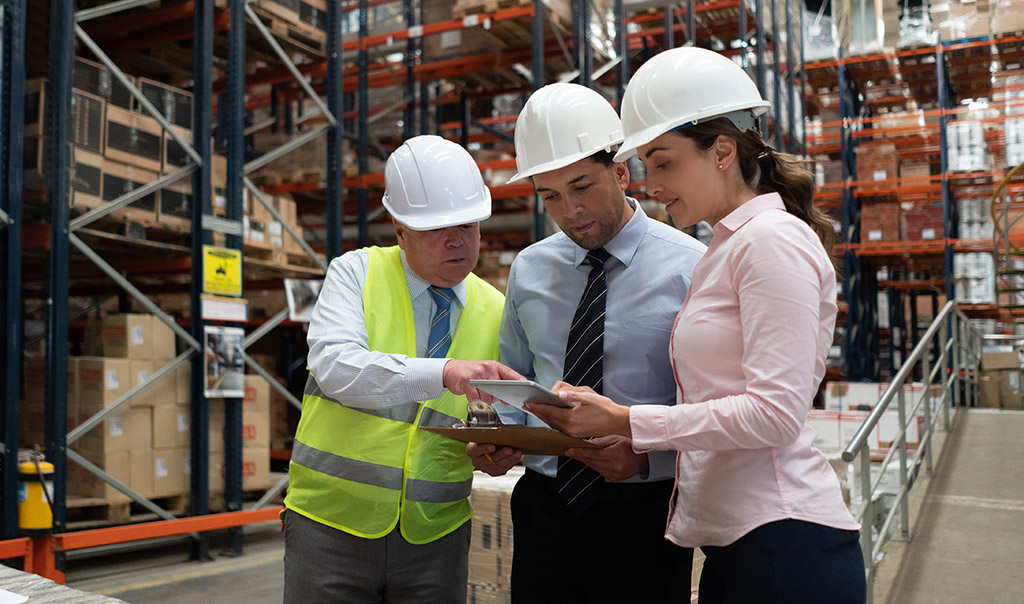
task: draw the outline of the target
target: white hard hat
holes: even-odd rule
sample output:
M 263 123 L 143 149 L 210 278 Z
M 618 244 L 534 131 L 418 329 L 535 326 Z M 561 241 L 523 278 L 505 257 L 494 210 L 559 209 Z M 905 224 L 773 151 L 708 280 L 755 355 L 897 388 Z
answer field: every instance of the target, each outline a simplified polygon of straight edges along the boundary
M 388 158 L 385 168 L 385 191 L 382 201 L 384 206 L 397 221 L 414 230 L 429 230 L 478 222 L 489 218 L 491 213 L 491 193 L 485 185 L 478 167 L 470 154 L 460 145 L 435 135 L 422 135 L 407 140 Z
M 680 47 L 661 52 L 642 65 L 627 84 L 621 106 L 624 141 L 615 157 L 615 161 L 624 161 L 636 153 L 637 149 L 674 128 L 695 124 L 719 117 L 728 117 L 742 132 L 755 127 L 754 117 L 763 114 L 771 104 L 762 99 L 754 83 L 742 68 L 726 57 L 713 51 L 695 47 Z
M 614 108 L 598 93 L 581 85 L 568 83 L 557 83 L 542 87 L 531 95 L 517 119 L 515 131 L 515 147 L 518 172 L 508 182 L 513 183 L 538 174 L 562 168 L 602 150 L 611 151 L 622 142 L 621 124 Z

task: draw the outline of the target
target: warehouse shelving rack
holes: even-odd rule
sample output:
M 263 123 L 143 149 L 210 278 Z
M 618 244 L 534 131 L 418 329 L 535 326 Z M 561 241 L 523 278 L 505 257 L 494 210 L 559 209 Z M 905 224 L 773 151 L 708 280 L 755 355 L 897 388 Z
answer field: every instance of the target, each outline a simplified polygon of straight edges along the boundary
M 27 0 L 6 0 L 0 4 L 0 119 L 0 265 L 4 266 L 0 279 L 0 328 L 3 344 L 0 361 L 4 374 L 0 403 L 3 412 L 0 418 L 0 517 L 3 523 L 0 539 L 11 539 L 17 535 L 18 523 L 18 464 L 17 449 L 19 417 L 19 386 L 21 382 L 22 303 L 21 288 L 22 142 L 24 105 L 18 100 L 24 96 Z
M 888 336 L 889 355 L 888 374 L 895 375 L 901 357 L 918 342 L 917 297 L 930 296 L 933 313 L 937 310 L 939 294 L 954 298 L 953 253 L 997 251 L 992 240 L 954 238 L 955 200 L 959 192 L 982 187 L 991 192 L 1005 173 L 1000 170 L 978 173 L 949 172 L 947 122 L 968 110 L 958 104 L 967 97 L 992 95 L 992 73 L 970 71 L 964 67 L 981 62 L 987 65 L 995 61 L 1001 66 L 1022 57 L 1018 47 L 1024 36 L 1002 36 L 977 40 L 937 41 L 935 45 L 808 63 L 808 81 L 819 90 L 809 95 L 808 104 L 812 107 L 839 102 L 840 120 L 821 124 L 824 133 L 810 136 L 808 154 L 837 157 L 842 165 L 842 180 L 819 188 L 818 199 L 841 200 L 844 238 L 836 250 L 843 254 L 848 315 L 845 378 L 850 379 L 878 379 L 883 368 L 879 362 L 879 335 Z M 929 241 L 862 242 L 859 227 L 859 198 L 884 195 L 900 200 L 942 200 L 944 229 L 941 238 Z M 853 149 L 864 140 L 879 139 L 911 140 L 910 144 L 923 159 L 938 158 L 939 174 L 926 177 L 901 177 L 876 182 L 857 175 Z M 945 278 L 900 278 L 875 283 L 870 268 L 876 261 L 906 268 L 915 263 L 933 266 Z M 919 126 L 885 126 L 882 122 L 900 114 L 910 98 L 927 107 L 918 112 L 925 123 Z M 969 316 L 1012 319 L 1020 313 L 992 305 L 965 306 Z M 888 293 L 890 325 L 902 329 L 890 331 L 877 328 L 877 292 L 880 287 Z M 905 315 L 903 295 L 910 297 L 909 324 Z M 863 94 L 870 81 L 873 95 Z
M 724 53 L 738 53 L 755 73 L 765 95 L 770 71 L 776 96 L 789 98 L 788 129 L 776 133 L 776 147 L 798 151 L 806 142 L 794 119 L 796 88 L 804 79 L 802 56 L 788 43 L 784 61 L 776 42 L 783 29 L 792 32 L 792 0 L 770 2 L 774 16 L 784 4 L 786 19 L 772 19 L 770 32 L 763 27 L 764 19 L 747 16 L 747 4 L 731 0 L 696 5 L 692 0 L 652 17 L 661 27 L 643 30 L 651 15 L 626 16 L 621 0 L 614 1 L 617 60 L 593 71 L 587 1 L 574 2 L 573 40 L 544 42 L 546 12 L 541 1 L 443 23 L 417 24 L 414 1 L 402 0 L 407 29 L 371 36 L 366 21 L 369 7 L 386 3 L 376 0 L 329 4 L 326 58 L 295 65 L 285 57 L 277 64 L 243 76 L 246 54 L 244 17 L 255 20 L 245 0 L 197 0 L 155 9 L 138 26 L 159 35 L 159 42 L 193 40 L 195 141 L 210 140 L 212 125 L 209 108 L 217 101 L 218 137 L 227 141 L 229 214 L 226 221 L 210 220 L 209 147 L 182 145 L 193 158 L 191 165 L 92 213 L 70 221 L 67 202 L 67 171 L 53 170 L 48 183 L 49 234 L 33 229 L 30 238 L 34 244 L 48 242 L 47 375 L 46 450 L 56 468 L 55 525 L 59 552 L 148 536 L 195 533 L 193 557 L 204 560 L 208 554 L 203 531 L 272 518 L 275 509 L 205 516 L 209 479 L 206 460 L 208 408 L 200 384 L 202 369 L 193 356 L 191 508 L 195 519 L 163 521 L 138 530 L 100 529 L 88 533 L 64 533 L 65 455 L 84 462 L 65 446 L 113 412 L 112 408 L 65 435 L 66 416 L 61 404 L 67 398 L 65 374 L 69 324 L 68 281 L 72 245 L 97 265 L 87 272 L 104 274 L 168 324 L 193 351 L 202 337 L 199 292 L 202 242 L 210 242 L 210 227 L 224 233 L 227 246 L 241 248 L 239 221 L 243 187 L 267 207 L 263 194 L 326 189 L 326 260 L 341 254 L 345 241 L 363 246 L 370 237 L 369 188 L 382 182 L 382 175 L 370 173 L 367 165 L 369 104 L 367 91 L 375 87 L 399 85 L 403 91 L 403 134 L 428 133 L 431 110 L 445 104 L 462 103 L 459 121 L 437 124 L 439 132 L 457 133 L 458 138 L 509 142 L 508 117 L 473 117 L 473 100 L 499 94 L 530 92 L 545 83 L 545 64 L 569 55 L 581 81 L 615 82 L 615 101 L 619 101 L 635 55 L 648 56 L 664 45 L 673 45 L 677 30 L 689 43 L 712 44 L 711 36 L 739 42 Z M 196 192 L 192 217 L 193 241 L 187 257 L 159 262 L 135 261 L 106 262 L 73 233 L 93 219 L 136 200 L 163 184 L 190 177 Z M 297 99 L 295 89 L 328 97 L 318 116 L 303 118 L 314 127 L 286 148 L 245 163 L 243 108 L 269 104 L 271 98 L 245 94 L 245 86 L 289 84 L 283 95 L 287 100 Z M 53 141 L 68 140 L 66 116 L 70 101 L 71 52 L 75 35 L 100 58 L 106 57 L 102 44 L 90 44 L 83 23 L 153 4 L 157 0 L 119 0 L 73 13 L 69 2 L 51 1 L 51 40 L 53 103 L 50 132 Z M 423 36 L 512 19 L 530 18 L 531 41 L 524 47 L 471 56 L 425 61 L 418 55 Z M 326 132 L 328 139 L 328 175 L 326 185 L 300 182 L 257 188 L 248 176 L 280 154 Z M 191 270 L 192 324 L 185 331 L 122 275 L 144 269 L 157 275 Z M 530 79 L 514 85 L 456 95 L 429 95 L 428 82 L 508 68 L 517 63 L 532 65 Z M 241 509 L 238 434 L 229 431 L 227 509 Z M 228 37 L 228 74 L 223 80 L 212 81 L 213 35 Z M 355 178 L 341 178 L 342 138 L 356 141 L 361 162 Z M 190 32 L 177 24 L 161 32 L 152 31 L 160 11 L 173 11 L 180 17 L 191 9 L 195 24 Z M 370 65 L 368 51 L 375 47 L 394 49 L 404 43 L 404 55 L 396 63 Z M 341 41 L 343 13 L 360 10 L 360 30 L 355 40 Z M 519 224 L 536 239 L 545 236 L 543 207 L 535 202 L 532 219 Z M 284 310 L 246 335 L 246 346 L 284 322 Z M 495 187 L 495 198 L 533 196 L 532 186 Z M 68 165 L 68 150 L 64 144 L 50 144 L 51 166 Z M 228 426 L 240 424 L 240 404 L 228 403 Z M 171 283 L 146 286 L 146 292 L 179 291 L 182 286 Z M 351 236 L 342 221 L 344 215 L 356 215 L 357 225 Z M 485 169 L 511 169 L 515 162 L 504 161 L 480 165 Z M 259 508 L 285 485 L 283 480 L 255 505 Z M 763 0 L 754 0 L 754 16 L 764 16 Z M 142 391 L 140 387 L 115 403 L 120 406 Z M 247 356 L 247 364 L 265 377 L 271 377 Z M 246 288 L 263 286 L 268 281 L 246 280 Z M 173 363 L 187 363 L 192 350 L 181 354 Z M 786 122 L 778 112 L 768 120 L 772 125 Z M 346 52 L 356 54 L 355 66 L 345 64 Z M 82 288 L 85 293 L 105 294 L 104 288 Z M 119 60 L 103 60 L 116 73 Z M 238 551 L 241 542 L 234 533 L 231 546 Z M 345 190 L 356 192 L 355 200 L 345 200 Z M 24 7 L 24 0 L 9 0 L 8 5 Z M 354 120 L 355 128 L 342 128 L 345 120 Z M 729 24 L 722 10 L 735 12 Z M 171 372 L 170 365 L 153 379 Z M 165 519 L 166 511 L 152 511 Z

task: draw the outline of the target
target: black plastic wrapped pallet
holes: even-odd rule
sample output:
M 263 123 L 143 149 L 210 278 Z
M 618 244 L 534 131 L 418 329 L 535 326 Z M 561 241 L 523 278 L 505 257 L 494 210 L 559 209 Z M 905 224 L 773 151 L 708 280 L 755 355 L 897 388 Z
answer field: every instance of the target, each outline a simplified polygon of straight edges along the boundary
M 104 201 L 112 201 L 146 184 L 135 179 L 124 175 L 120 173 L 112 173 L 109 168 L 113 167 L 108 163 L 107 165 L 108 169 L 103 171 L 103 197 Z M 156 203 L 156 194 L 152 193 L 131 204 L 131 207 L 144 210 L 155 211 Z
M 305 2 L 299 2 L 299 19 L 304 23 L 322 31 L 326 31 L 327 24 L 326 11 Z
M 146 79 L 140 79 L 139 84 L 143 96 L 151 102 L 172 124 L 191 130 L 192 126 L 193 100 L 191 94 L 183 90 L 168 86 Z
M 70 136 L 72 144 L 96 153 L 101 153 L 103 149 L 103 123 L 105 119 L 105 101 L 99 97 L 73 90 L 71 97 L 71 113 Z

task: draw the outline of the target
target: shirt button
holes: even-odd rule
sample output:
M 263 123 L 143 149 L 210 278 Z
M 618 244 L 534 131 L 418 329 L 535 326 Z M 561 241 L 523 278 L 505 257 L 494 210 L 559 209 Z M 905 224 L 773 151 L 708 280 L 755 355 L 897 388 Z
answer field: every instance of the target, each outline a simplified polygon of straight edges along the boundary
M 421 397 L 424 399 L 427 399 L 428 395 L 429 394 L 425 391 L 421 393 Z

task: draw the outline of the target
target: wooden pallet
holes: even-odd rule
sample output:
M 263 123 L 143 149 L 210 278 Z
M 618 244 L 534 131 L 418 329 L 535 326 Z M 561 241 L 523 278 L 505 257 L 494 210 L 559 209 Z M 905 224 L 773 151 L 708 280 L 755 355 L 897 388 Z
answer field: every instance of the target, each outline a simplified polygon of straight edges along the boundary
M 149 521 L 159 519 L 157 515 L 134 501 L 120 502 L 112 502 L 106 499 L 68 496 L 66 500 L 67 528 L 71 530 Z M 188 494 L 178 494 L 164 497 L 150 498 L 152 502 L 175 516 L 185 515 L 189 500 Z
M 528 0 L 475 0 L 467 2 L 457 2 L 452 9 L 452 16 L 456 19 L 462 19 L 469 15 L 492 13 L 504 9 L 513 8 L 529 4 Z M 557 19 L 557 14 L 552 16 Z
M 286 9 L 277 10 L 278 5 L 270 2 L 256 6 L 250 5 L 270 31 L 278 36 L 287 40 L 302 48 L 308 49 L 313 54 L 324 55 L 326 47 L 326 32 L 301 21 L 296 16 L 292 18 L 291 14 Z
M 243 244 L 243 253 L 245 257 L 266 261 L 283 266 L 288 264 L 288 255 L 282 248 L 245 241 Z

